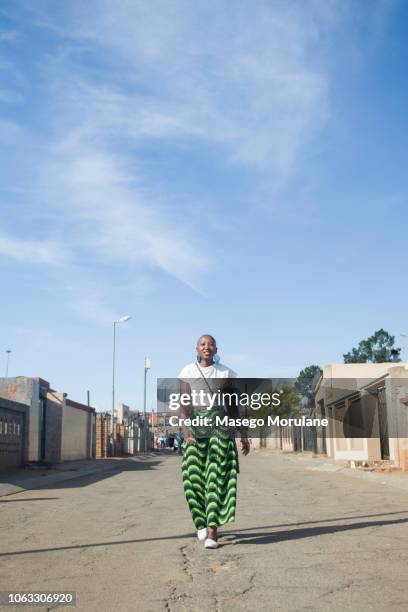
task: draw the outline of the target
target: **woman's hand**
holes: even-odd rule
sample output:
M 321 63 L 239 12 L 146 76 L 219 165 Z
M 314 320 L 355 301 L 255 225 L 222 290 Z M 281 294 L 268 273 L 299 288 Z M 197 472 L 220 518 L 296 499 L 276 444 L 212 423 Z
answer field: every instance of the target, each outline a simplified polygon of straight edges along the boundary
M 195 445 L 196 443 L 196 439 L 190 436 L 185 436 L 184 441 L 186 445 Z
M 243 455 L 245 456 L 249 454 L 250 450 L 250 443 L 247 437 L 245 436 L 241 436 L 241 450 Z

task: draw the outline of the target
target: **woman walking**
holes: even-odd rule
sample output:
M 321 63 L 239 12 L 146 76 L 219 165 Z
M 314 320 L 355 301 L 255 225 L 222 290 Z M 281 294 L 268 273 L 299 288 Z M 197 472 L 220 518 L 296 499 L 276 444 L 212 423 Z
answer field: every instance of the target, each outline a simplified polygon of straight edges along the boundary
M 198 539 L 205 542 L 205 548 L 218 548 L 217 527 L 235 521 L 238 465 L 238 457 L 234 434 L 231 430 L 223 428 L 206 428 L 194 427 L 188 428 L 183 426 L 184 440 L 184 454 L 182 464 L 183 485 L 189 507 L 197 532 Z M 221 378 L 234 378 L 238 375 L 232 370 L 218 361 L 216 340 L 210 335 L 204 335 L 199 338 L 196 347 L 197 357 L 196 361 L 184 367 L 178 377 L 181 381 L 181 392 L 190 394 L 193 386 L 196 390 L 212 391 L 211 380 Z M 194 405 L 181 408 L 181 417 L 205 416 L 212 421 L 217 414 L 224 415 L 224 407 L 214 406 L 209 411 L 206 406 Z M 244 455 L 248 454 L 250 446 L 246 435 L 241 434 L 241 447 Z

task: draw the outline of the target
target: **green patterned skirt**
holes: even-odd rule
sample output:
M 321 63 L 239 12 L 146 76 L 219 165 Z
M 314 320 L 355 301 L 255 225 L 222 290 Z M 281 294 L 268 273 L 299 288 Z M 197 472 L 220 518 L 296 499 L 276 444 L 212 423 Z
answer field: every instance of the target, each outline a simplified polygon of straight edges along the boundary
M 182 473 L 184 490 L 191 514 L 196 528 L 215 527 L 234 521 L 235 515 L 237 490 L 238 456 L 235 439 L 228 435 L 218 432 L 214 432 L 208 437 L 197 437 L 195 445 L 184 445 L 184 452 L 182 464 Z

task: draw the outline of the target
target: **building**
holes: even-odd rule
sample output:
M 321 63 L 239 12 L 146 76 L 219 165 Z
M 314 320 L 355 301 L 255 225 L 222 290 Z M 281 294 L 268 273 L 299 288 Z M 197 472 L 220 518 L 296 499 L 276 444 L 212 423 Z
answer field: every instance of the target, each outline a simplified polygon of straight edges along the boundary
M 156 412 L 145 412 L 148 419 L 150 426 L 171 429 L 179 429 L 171 426 L 169 421 L 170 417 L 177 415 L 178 414 L 167 410 L 168 411 Z
M 312 416 L 328 419 L 328 428 L 318 428 L 316 438 L 317 452 L 324 453 L 333 459 L 372 463 L 387 463 L 408 471 L 408 363 L 381 363 L 379 364 L 334 364 L 325 366 L 315 390 L 315 403 Z
M 40 462 L 57 463 L 65 460 L 84 459 L 94 457 L 95 435 L 95 408 L 68 399 L 67 394 L 53 390 L 45 379 L 20 376 L 13 378 L 0 378 L 0 469 L 8 469 L 30 462 Z
M 122 424 L 123 423 L 128 421 L 131 413 L 131 410 L 129 406 L 121 402 L 118 402 L 115 409 L 115 417 L 116 423 Z

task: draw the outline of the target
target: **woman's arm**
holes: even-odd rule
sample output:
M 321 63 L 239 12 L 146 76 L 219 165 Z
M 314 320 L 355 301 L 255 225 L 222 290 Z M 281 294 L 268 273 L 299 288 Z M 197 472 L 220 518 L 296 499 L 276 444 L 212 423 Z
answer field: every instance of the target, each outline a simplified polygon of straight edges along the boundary
M 244 456 L 248 455 L 250 451 L 250 445 L 247 434 L 247 428 L 241 425 L 236 428 L 240 434 L 241 450 Z M 228 402 L 227 409 L 228 415 L 230 418 L 237 419 L 240 417 L 238 407 L 235 399 L 231 398 L 231 401 Z M 234 388 L 233 384 L 229 381 L 225 387 L 228 391 L 232 393 L 234 392 Z

